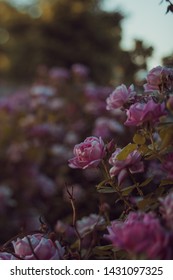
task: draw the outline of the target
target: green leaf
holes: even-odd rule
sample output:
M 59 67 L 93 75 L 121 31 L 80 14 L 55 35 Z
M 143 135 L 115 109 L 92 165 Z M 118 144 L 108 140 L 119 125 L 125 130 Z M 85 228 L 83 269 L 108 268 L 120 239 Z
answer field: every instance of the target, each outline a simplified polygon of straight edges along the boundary
M 144 211 L 149 209 L 150 208 L 150 204 L 151 206 L 155 200 L 154 200 L 150 197 L 145 197 L 145 198 L 137 203 L 137 205 L 139 209 Z
M 145 144 L 146 140 L 146 139 L 143 135 L 136 133 L 133 138 L 134 143 L 137 144 L 141 145 Z
M 162 179 L 164 180 L 161 180 L 161 182 L 159 186 L 159 187 L 167 185 L 173 185 L 173 180 L 166 179 Z
M 148 178 L 139 185 L 141 187 L 143 187 L 147 185 L 152 181 L 154 177 L 153 176 Z
M 98 192 L 101 193 L 115 193 L 116 191 L 110 186 L 96 186 Z
M 123 196 L 127 196 L 134 190 L 135 186 L 136 185 L 133 185 L 122 189 L 121 193 L 122 193 Z
M 138 149 L 138 150 L 142 155 L 146 155 L 150 150 L 147 145 L 141 145 Z
M 103 258 L 106 259 L 112 259 L 114 250 L 115 250 L 113 246 L 111 245 L 107 245 L 103 246 L 96 246 L 94 249 L 93 247 L 92 254 L 97 256 L 97 258 L 100 256 L 102 260 Z M 118 248 L 117 251 L 119 250 Z
M 171 125 L 173 125 L 173 122 L 164 122 L 160 123 L 156 126 L 158 126 L 159 129 L 159 127 L 163 127 Z
M 124 147 L 120 153 L 118 154 L 116 158 L 119 160 L 125 160 L 130 153 L 137 149 L 137 144 L 135 144 L 129 143 L 128 145 Z
M 159 132 L 159 135 L 162 141 L 161 140 L 161 144 L 160 149 L 164 148 L 170 145 L 171 143 L 172 145 L 173 133 L 173 124 L 172 124 L 168 126 L 166 126 L 161 128 Z
M 101 251 L 99 250 L 103 251 L 112 250 L 113 248 L 113 246 L 111 245 L 106 245 L 104 246 L 97 246 L 92 250 L 97 251 Z

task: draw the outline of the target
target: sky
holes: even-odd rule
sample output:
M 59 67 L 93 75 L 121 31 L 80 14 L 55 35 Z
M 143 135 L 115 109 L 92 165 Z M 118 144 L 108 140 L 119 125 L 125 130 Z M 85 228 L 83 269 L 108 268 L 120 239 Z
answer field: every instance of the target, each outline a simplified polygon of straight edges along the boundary
M 110 11 L 117 10 L 121 11 L 125 16 L 125 18 L 122 22 L 122 28 L 123 34 L 122 41 L 121 45 L 123 49 L 128 50 L 133 49 L 134 39 L 143 40 L 146 46 L 150 46 L 154 47 L 154 53 L 152 57 L 148 62 L 148 67 L 151 68 L 161 64 L 161 58 L 169 55 L 173 54 L 173 13 L 166 14 L 168 3 L 164 0 L 162 4 L 160 4 L 161 0 L 103 0 L 105 9 Z M 34 3 L 34 0 L 11 0 L 11 2 L 22 3 Z
M 127 50 L 132 48 L 134 43 L 133 39 L 135 38 L 140 40 L 144 40 L 145 46 L 154 46 L 154 53 L 153 58 L 149 60 L 148 67 L 151 68 L 161 64 L 161 58 L 169 55 L 173 54 L 173 13 L 166 14 L 168 4 L 169 3 L 165 1 L 160 5 L 161 0 L 105 0 L 104 7 L 108 10 L 112 10 L 117 9 L 127 16 L 122 22 L 122 28 L 123 32 L 122 45 L 123 49 Z

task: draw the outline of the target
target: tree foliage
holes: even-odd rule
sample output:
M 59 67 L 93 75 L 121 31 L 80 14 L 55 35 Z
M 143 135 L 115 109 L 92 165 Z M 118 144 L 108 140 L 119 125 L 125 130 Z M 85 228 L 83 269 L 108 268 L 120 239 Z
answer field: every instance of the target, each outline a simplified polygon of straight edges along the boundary
M 32 77 L 34 69 L 40 64 L 44 64 L 49 67 L 56 66 L 70 67 L 75 63 L 83 63 L 91 69 L 91 78 L 97 82 L 104 84 L 110 83 L 110 81 L 115 80 L 120 76 L 120 80 L 126 77 L 127 82 L 133 80 L 133 76 L 136 70 L 142 67 L 146 67 L 146 59 L 152 52 L 143 56 L 144 61 L 140 66 L 136 58 L 139 54 L 139 48 L 136 46 L 132 52 L 123 51 L 120 46 L 122 35 L 121 23 L 123 19 L 123 15 L 116 11 L 108 12 L 101 10 L 101 0 L 62 0 L 56 0 L 48 1 L 40 0 L 30 7 L 29 5 L 25 11 L 18 10 L 4 2 L 0 2 L 1 14 L 3 14 L 0 20 L 3 27 L 9 34 L 9 40 L 3 46 L 2 52 L 10 61 L 8 67 L 9 73 L 13 79 L 21 80 L 25 81 Z M 146 51 L 141 42 L 140 53 Z

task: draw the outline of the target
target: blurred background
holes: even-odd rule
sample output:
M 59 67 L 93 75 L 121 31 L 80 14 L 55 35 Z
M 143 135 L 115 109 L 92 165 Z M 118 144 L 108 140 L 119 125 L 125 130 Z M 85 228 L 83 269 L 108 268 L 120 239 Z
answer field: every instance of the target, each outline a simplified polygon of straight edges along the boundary
M 95 186 L 103 179 L 98 170 L 73 170 L 68 167 L 68 159 L 72 158 L 74 145 L 81 142 L 90 135 L 102 137 L 106 144 L 112 139 L 122 147 L 127 144 L 133 134 L 132 130 L 124 127 L 125 115 L 122 111 L 112 113 L 106 110 L 106 99 L 117 85 L 123 83 L 128 86 L 134 83 L 141 90 L 148 70 L 160 64 L 173 66 L 172 13 L 166 14 L 168 4 L 165 0 L 160 6 L 158 0 L 107 0 L 103 1 L 99 0 L 0 0 L 0 7 L 0 239 L 2 243 L 16 234 L 21 230 L 28 231 L 38 229 L 40 224 L 39 218 L 45 219 L 51 229 L 55 229 L 58 222 L 64 222 L 71 223 L 72 211 L 67 193 L 67 188 L 73 185 L 79 218 L 102 210 L 104 204 L 113 219 L 121 214 L 121 205 L 115 208 L 115 197 L 111 194 L 97 193 Z
M 137 71 L 142 69 L 146 70 L 148 65 L 150 68 L 157 64 L 163 63 L 165 64 L 172 63 L 172 58 L 173 44 L 171 40 L 171 34 L 172 14 L 165 15 L 166 5 L 159 5 L 159 0 L 146 1 L 126 0 L 120 1 L 104 0 L 52 0 L 48 1 L 44 0 L 0 0 L 0 71 L 1 79 L 5 78 L 12 82 L 19 83 L 27 83 L 32 80 L 37 66 L 43 64 L 49 67 L 57 66 L 70 68 L 73 63 L 77 62 L 87 65 L 91 71 L 91 78 L 95 81 L 106 85 L 126 80 L 128 83 L 133 81 L 134 75 Z

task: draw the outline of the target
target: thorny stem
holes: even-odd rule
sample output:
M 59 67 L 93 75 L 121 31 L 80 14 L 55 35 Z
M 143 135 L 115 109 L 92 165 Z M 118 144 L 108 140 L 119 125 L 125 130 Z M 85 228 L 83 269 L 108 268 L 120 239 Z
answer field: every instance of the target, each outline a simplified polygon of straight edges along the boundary
M 27 239 L 32 252 L 34 256 L 38 261 L 39 259 L 36 253 L 35 252 L 30 239 L 27 235 L 26 237 Z
M 128 208 L 130 210 L 131 209 L 132 210 L 136 210 L 134 208 L 129 202 L 122 194 L 118 186 L 116 186 L 113 184 L 110 185 L 116 190 L 116 191 L 120 198 Z
M 120 189 L 119 191 L 119 187 L 114 185 L 115 184 L 111 183 L 112 179 L 110 175 L 106 165 L 104 161 L 102 159 L 102 162 L 101 162 L 105 172 L 107 176 L 107 179 L 111 180 L 110 181 L 109 183 L 119 196 L 120 198 L 128 208 L 129 209 L 130 209 L 134 210 L 132 206 L 124 196 L 123 198 L 123 194 L 122 196 Z
M 96 233 L 93 229 L 92 235 L 92 239 L 90 243 L 90 245 L 84 257 L 84 261 L 86 258 L 86 260 L 90 258 L 89 257 L 92 251 L 92 249 L 95 243 L 97 236 L 96 238 Z
M 152 129 L 150 127 L 149 136 L 152 146 L 153 151 L 156 152 L 155 143 L 154 142 Z
M 134 183 L 137 190 L 140 196 L 143 197 L 144 194 L 143 193 L 141 189 L 139 188 L 137 183 L 133 175 L 129 172 L 129 174 L 133 182 Z
M 75 201 L 73 195 L 73 185 L 72 187 L 72 191 L 71 193 L 67 187 L 66 190 L 67 188 L 67 192 L 69 196 L 70 202 L 72 207 L 73 213 L 72 223 L 75 230 L 78 238 L 79 240 L 79 253 L 81 250 L 81 246 L 82 238 L 77 228 L 76 223 L 77 217 L 76 213 L 76 209 L 74 201 Z
M 103 159 L 101 162 L 104 170 L 105 172 L 105 174 L 108 180 L 109 179 L 110 181 L 111 177 L 109 173 L 108 169 Z

